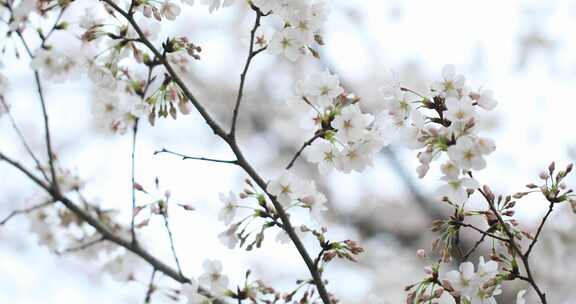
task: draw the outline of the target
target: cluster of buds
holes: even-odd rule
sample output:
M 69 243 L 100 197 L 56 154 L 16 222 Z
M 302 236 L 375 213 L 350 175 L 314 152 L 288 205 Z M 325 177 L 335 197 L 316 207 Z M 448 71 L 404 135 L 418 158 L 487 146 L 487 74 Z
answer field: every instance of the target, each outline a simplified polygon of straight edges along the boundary
M 164 81 L 158 90 L 146 99 L 145 102 L 150 108 L 148 116 L 148 119 L 151 125 L 155 124 L 156 117 L 165 118 L 169 115 L 174 119 L 176 119 L 178 110 L 181 114 L 185 115 L 189 114 L 191 110 L 191 105 L 189 101 L 178 84 L 174 82 L 170 76 L 166 74 Z
M 358 245 L 355 241 L 351 240 L 347 240 L 340 242 L 333 242 L 329 243 L 327 247 L 327 251 L 323 255 L 323 262 L 329 262 L 336 257 L 342 259 L 346 259 L 353 262 L 356 262 L 355 256 L 356 256 L 364 252 L 364 248 Z
M 148 211 L 147 216 L 134 227 L 138 228 L 142 228 L 148 225 L 152 216 L 168 216 L 168 208 L 169 204 L 173 204 L 170 202 L 171 192 L 170 190 L 163 191 L 162 195 L 157 196 L 146 190 L 142 185 L 138 183 L 134 183 L 133 187 L 137 191 L 142 193 L 151 198 L 149 203 L 137 205 L 133 211 L 133 217 L 137 217 L 139 215 L 144 211 Z M 189 211 L 194 211 L 195 209 L 192 205 L 188 204 L 180 203 L 174 203 L 178 206 L 184 210 Z M 159 192 L 159 182 L 157 178 L 155 181 L 156 187 L 156 191 Z
M 168 54 L 178 52 L 185 50 L 189 56 L 197 60 L 201 60 L 199 53 L 201 53 L 202 49 L 201 47 L 189 41 L 189 39 L 185 37 L 179 37 L 177 38 L 168 38 L 162 45 L 165 53 Z
M 425 267 L 425 271 L 426 277 L 421 281 L 411 285 L 405 287 L 405 291 L 409 292 L 406 299 L 406 304 L 433 303 L 432 301 L 440 299 L 443 294 L 445 289 L 448 291 L 450 287 L 443 287 L 444 282 L 440 282 L 439 277 L 439 264 L 435 264 L 430 266 Z M 421 256 L 421 253 L 417 255 Z

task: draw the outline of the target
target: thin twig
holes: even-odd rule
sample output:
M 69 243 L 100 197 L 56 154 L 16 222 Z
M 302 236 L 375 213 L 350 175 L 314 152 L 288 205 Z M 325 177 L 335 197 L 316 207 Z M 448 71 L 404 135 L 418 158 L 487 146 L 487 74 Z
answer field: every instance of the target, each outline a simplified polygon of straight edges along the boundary
M 487 233 L 483 233 L 481 237 L 468 252 L 464 257 L 463 259 L 464 261 L 468 260 L 468 259 L 473 252 L 478 248 L 481 243 L 483 243 L 486 237 L 486 236 L 490 235 Z
M 501 237 L 483 230 L 473 225 L 461 222 L 454 221 L 453 224 L 463 227 L 467 227 L 472 229 L 484 235 L 490 236 L 490 237 L 504 242 L 508 242 L 510 241 L 506 238 Z
M 295 163 L 295 162 L 305 149 L 308 145 L 309 146 L 315 141 L 319 138 L 321 138 L 324 134 L 324 132 L 320 131 L 315 134 L 315 135 L 305 142 L 293 157 L 285 169 L 288 170 L 292 168 Z
M 78 245 L 78 246 L 68 248 L 62 251 L 57 251 L 57 254 L 60 255 L 84 250 L 92 246 L 100 243 L 106 240 L 104 237 L 101 237 L 99 238 L 86 243 Z
M 48 206 L 54 203 L 54 201 L 51 201 L 32 206 L 28 208 L 17 210 L 12 211 L 10 214 L 1 221 L 0 222 L 0 226 L 4 225 L 10 220 L 14 217 L 21 214 L 27 214 L 31 212 Z
M 543 218 L 532 241 L 527 250 L 524 254 L 524 257 L 528 258 L 533 248 L 537 242 L 545 224 L 548 218 L 552 212 L 554 207 L 554 203 L 550 201 L 549 208 L 546 214 Z
M 138 125 L 139 121 L 136 119 L 133 126 L 132 133 L 132 138 L 131 161 L 131 198 L 132 202 L 131 223 L 130 227 L 132 240 L 133 244 L 137 242 L 137 239 L 135 229 L 136 207 L 136 189 L 135 184 L 136 186 L 135 175 L 135 163 L 136 145 L 138 129 Z
M 25 149 L 29 155 L 34 161 L 38 169 L 48 183 L 50 180 L 42 168 L 42 166 L 39 160 L 35 155 L 24 137 L 14 118 L 8 108 L 8 104 L 5 102 L 4 98 L 0 96 L 0 102 L 6 109 L 6 113 L 13 128 L 17 134 L 18 137 Z
M 52 187 L 57 190 L 59 189 L 56 172 L 54 164 L 54 155 L 52 149 L 52 144 L 49 125 L 49 121 L 41 80 L 38 71 L 34 71 L 34 77 L 41 106 L 43 117 L 46 146 L 48 157 L 48 161 L 52 179 L 51 186 Z M 29 56 L 33 61 L 34 55 L 31 50 L 23 36 L 21 32 L 17 31 L 17 34 L 25 48 Z M 46 42 L 43 38 L 42 43 Z
M 169 225 L 167 210 L 167 206 L 163 206 L 162 216 L 164 221 L 165 226 L 169 239 L 172 253 L 179 273 L 183 276 L 182 270 L 177 253 L 176 254 L 175 244 L 172 232 Z
M 198 157 L 190 156 L 175 152 L 168 150 L 163 148 L 163 149 L 154 152 L 154 156 L 155 155 L 163 153 L 170 154 L 181 157 L 183 161 L 184 160 L 197 160 L 210 162 L 223 163 L 238 165 L 238 161 L 232 160 L 224 160 L 201 157 Z
M 157 270 L 155 267 L 152 272 L 151 277 L 149 282 L 148 287 L 146 294 L 144 303 L 147 304 L 151 303 L 151 299 L 152 295 L 156 289 L 154 282 Z
M 524 256 L 520 248 L 515 241 L 515 237 L 509 229 L 508 224 L 504 221 L 502 217 L 496 208 L 493 199 L 485 193 L 482 189 L 478 189 L 487 202 L 491 211 L 496 217 L 504 233 L 509 239 L 509 243 L 513 251 L 520 257 L 526 272 L 527 280 L 531 285 L 538 295 L 542 304 L 547 304 L 546 294 L 542 292 L 538 285 L 536 283 L 532 273 L 530 264 L 527 256 Z
M 256 36 L 256 31 L 260 25 L 261 19 L 263 15 L 259 8 L 252 5 L 251 4 L 251 8 L 256 12 L 256 16 L 255 20 L 254 25 L 250 33 L 250 43 L 248 55 L 242 72 L 240 76 L 240 83 L 237 95 L 235 106 L 233 112 L 231 127 L 229 134 L 233 138 L 235 135 L 237 121 L 239 110 L 243 96 L 245 83 L 248 71 L 253 58 L 258 54 L 263 51 L 266 47 L 264 47 L 254 52 L 254 48 Z

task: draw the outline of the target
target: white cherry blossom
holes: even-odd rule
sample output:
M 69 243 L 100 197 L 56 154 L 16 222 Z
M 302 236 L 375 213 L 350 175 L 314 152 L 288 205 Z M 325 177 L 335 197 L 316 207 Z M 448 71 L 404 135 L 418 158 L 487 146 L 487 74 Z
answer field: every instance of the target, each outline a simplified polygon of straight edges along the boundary
M 323 139 L 318 139 L 312 143 L 308 151 L 308 160 L 313 163 L 317 163 L 319 170 L 322 174 L 326 174 L 330 172 L 337 164 L 337 160 L 341 157 L 340 152 L 333 143 L 327 140 Z
M 278 31 L 274 34 L 270 43 L 268 47 L 268 51 L 272 54 L 277 55 L 281 54 L 285 56 L 290 60 L 294 62 L 295 61 L 302 56 L 302 44 L 298 38 L 299 36 L 295 29 L 288 27 Z
M 236 234 L 239 224 L 234 224 L 229 226 L 229 228 L 219 234 L 218 233 L 218 237 L 222 244 L 223 244 L 230 249 L 234 249 L 234 248 L 239 241 L 239 240 Z
M 442 80 L 433 83 L 432 88 L 434 92 L 437 96 L 445 97 L 450 96 L 458 96 L 458 90 L 462 89 L 465 83 L 465 78 L 461 75 L 456 75 L 454 65 L 446 65 L 442 70 Z
M 228 196 L 222 193 L 219 193 L 220 201 L 224 204 L 220 210 L 218 216 L 218 220 L 223 221 L 225 225 L 229 225 L 234 219 L 238 206 L 237 197 L 231 190 Z
M 204 273 L 199 277 L 199 281 L 201 285 L 208 286 L 212 292 L 217 294 L 221 294 L 227 289 L 229 282 L 229 278 L 222 273 L 223 267 L 221 262 L 216 260 L 206 260 L 203 264 Z
M 478 146 L 472 139 L 466 136 L 463 136 L 458 139 L 455 145 L 449 147 L 447 152 L 450 159 L 454 164 L 463 169 L 469 169 L 480 170 L 486 167 L 486 163 Z
M 279 203 L 285 206 L 289 205 L 293 200 L 297 199 L 301 191 L 301 181 L 295 178 L 291 172 L 286 171 L 277 179 L 270 182 L 268 185 L 266 190 L 271 194 L 275 196 Z
M 210 6 L 209 7 L 209 12 L 212 13 L 222 7 L 226 7 L 231 6 L 234 2 L 234 0 L 202 0 L 202 4 Z
M 477 105 L 484 109 L 489 111 L 494 109 L 496 107 L 498 103 L 493 97 L 493 91 L 491 90 L 486 90 L 482 89 L 477 92 L 473 92 L 469 95 L 476 101 Z
M 445 176 L 441 179 L 446 181 L 448 183 L 438 189 L 438 194 L 440 198 L 446 197 L 451 202 L 455 204 L 461 205 L 466 202 L 468 198 L 467 189 L 477 189 L 479 186 L 478 182 L 471 178 L 466 177 L 458 178 L 449 178 Z
M 337 133 L 338 138 L 339 138 L 346 142 L 352 141 L 356 141 L 366 134 L 366 129 L 370 123 L 374 120 L 374 116 L 370 114 L 366 114 L 362 113 L 359 107 L 356 104 L 345 107 L 341 112 L 331 123 L 332 127 L 338 130 Z
M 181 11 L 181 10 L 180 6 L 174 3 L 169 0 L 165 0 L 162 4 L 160 8 L 160 12 L 162 16 L 169 20 L 174 20 L 180 15 Z

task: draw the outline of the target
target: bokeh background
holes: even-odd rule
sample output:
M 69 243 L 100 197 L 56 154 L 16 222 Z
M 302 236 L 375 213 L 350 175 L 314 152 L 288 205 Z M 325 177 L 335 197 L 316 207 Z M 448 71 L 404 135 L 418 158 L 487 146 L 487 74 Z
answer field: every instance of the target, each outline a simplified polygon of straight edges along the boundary
M 535 1 L 419 1 L 413 0 L 359 1 L 329 0 L 333 10 L 322 32 L 326 45 L 320 49 L 322 59 L 306 58 L 294 64 L 283 58 L 266 54 L 256 58 L 248 79 L 246 95 L 239 122 L 239 141 L 247 157 L 266 178 L 274 178 L 304 141 L 313 134 L 299 126 L 304 112 L 285 102 L 297 80 L 312 72 L 327 68 L 340 76 L 345 88 L 361 97 L 365 109 L 382 109 L 378 89 L 391 69 L 413 88 L 424 90 L 446 64 L 454 64 L 470 86 L 492 88 L 499 103 L 497 110 L 482 117 L 481 125 L 496 142 L 498 150 L 489 157 L 488 168 L 478 173 L 479 182 L 490 185 L 496 193 L 510 194 L 519 191 L 553 160 L 563 165 L 576 159 L 574 125 L 576 66 L 576 1 L 547 0 Z M 329 288 L 345 303 L 365 303 L 368 294 L 378 295 L 392 303 L 402 303 L 404 287 L 421 277 L 425 264 L 414 256 L 417 248 L 429 249 L 435 234 L 427 231 L 431 222 L 447 210 L 432 197 L 440 176 L 434 169 L 423 180 L 417 179 L 415 152 L 392 145 L 379 156 L 373 167 L 360 174 L 320 176 L 314 166 L 301 159 L 294 170 L 301 176 L 315 179 L 329 199 L 326 223 L 331 239 L 356 239 L 368 250 L 356 264 L 334 262 L 328 269 Z M 207 258 L 222 260 L 226 274 L 239 284 L 247 268 L 279 289 L 292 287 L 296 278 L 306 278 L 306 269 L 292 246 L 275 243 L 270 235 L 262 248 L 251 252 L 227 249 L 215 236 L 225 228 L 216 218 L 219 207 L 218 192 L 242 191 L 245 175 L 237 168 L 224 165 L 181 160 L 167 155 L 153 156 L 153 152 L 164 147 L 185 154 L 226 158 L 232 157 L 225 144 L 214 136 L 195 112 L 177 120 L 160 120 L 154 128 L 143 122 L 138 137 L 136 180 L 147 188 L 154 188 L 154 178 L 159 177 L 161 191 L 170 190 L 174 201 L 190 203 L 197 209 L 193 212 L 171 212 L 171 223 L 185 274 L 196 276 L 202 273 L 201 262 Z M 23 215 L 0 227 L 0 303 L 143 303 L 150 266 L 142 265 L 139 282 L 119 283 L 91 263 L 74 255 L 59 256 L 38 243 L 38 233 L 32 233 L 30 220 Z M 131 136 L 111 134 L 99 128 L 92 114 L 92 84 L 85 78 L 60 84 L 45 82 L 54 143 L 60 164 L 76 172 L 85 181 L 84 196 L 106 208 L 120 209 L 120 219 L 129 222 Z M 232 7 L 209 14 L 206 6 L 185 7 L 182 17 L 163 26 L 161 36 L 184 34 L 203 47 L 202 60 L 191 63 L 185 79 L 199 99 L 220 121 L 228 123 L 246 51 L 246 42 L 253 16 L 243 1 L 238 0 Z M 567 209 L 557 211 L 534 258 L 537 278 L 547 288 L 551 303 L 576 303 L 576 264 L 572 262 L 576 252 L 576 216 Z M 44 151 L 41 117 L 29 62 L 10 51 L 3 53 L 1 72 L 9 78 L 12 88 L 7 97 L 13 114 L 34 151 Z M 16 170 L 0 162 L 0 218 L 37 201 L 44 194 Z M 161 219 L 155 219 L 139 233 L 150 250 L 171 264 L 171 255 Z M 532 231 L 548 205 L 537 196 L 525 198 L 517 206 L 517 216 L 523 226 Z M 0 150 L 31 165 L 5 116 L 0 119 Z M 71 54 L 83 53 L 76 36 L 58 33 L 51 38 L 56 48 Z M 81 0 L 63 18 L 76 23 L 85 6 L 99 5 L 96 1 Z M 507 303 L 516 290 L 526 287 L 514 284 L 499 302 Z M 170 299 L 157 292 L 152 303 L 170 303 Z M 3 44 L 19 46 L 2 35 Z M 472 234 L 463 236 L 473 243 L 478 236 Z M 167 277 L 161 284 L 176 287 Z M 316 243 L 307 240 L 311 252 Z

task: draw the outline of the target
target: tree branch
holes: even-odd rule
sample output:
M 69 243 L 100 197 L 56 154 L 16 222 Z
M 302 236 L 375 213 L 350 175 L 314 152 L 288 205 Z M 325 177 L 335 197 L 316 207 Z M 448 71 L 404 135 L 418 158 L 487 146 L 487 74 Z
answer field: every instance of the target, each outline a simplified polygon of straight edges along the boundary
M 190 283 L 190 279 L 184 276 L 152 255 L 147 251 L 138 245 L 115 234 L 106 226 L 87 212 L 79 207 L 63 194 L 46 183 L 37 177 L 29 170 L 19 163 L 0 152 L 0 159 L 5 161 L 21 172 L 37 185 L 46 191 L 55 201 L 59 201 L 67 208 L 75 214 L 82 220 L 95 229 L 106 240 L 114 243 L 122 247 L 140 257 L 159 271 L 170 277 L 176 281 L 182 283 Z M 214 298 L 206 289 L 200 287 L 199 292 L 207 297 Z M 214 300 L 216 304 L 225 304 L 220 300 Z
M 295 162 L 305 149 L 308 145 L 309 146 L 315 141 L 319 138 L 321 138 L 324 134 L 324 132 L 320 130 L 319 132 L 318 132 L 312 137 L 304 143 L 301 147 L 293 157 L 290 162 L 285 169 L 289 170 L 294 166 Z
M 38 169 L 48 183 L 50 180 L 46 174 L 42 169 L 42 166 L 39 160 L 32 151 L 16 122 L 9 109 L 7 104 L 2 96 L 0 96 L 0 102 L 6 109 L 6 113 L 13 128 L 17 134 L 18 137 L 27 152 L 34 161 Z
M 274 196 L 266 191 L 267 185 L 265 181 L 253 168 L 245 158 L 238 145 L 234 136 L 225 132 L 222 128 L 211 116 L 190 91 L 179 76 L 174 70 L 170 64 L 146 37 L 132 16 L 126 12 L 111 0 L 101 0 L 124 17 L 134 29 L 142 41 L 148 48 L 160 61 L 174 81 L 182 90 L 184 94 L 204 119 L 207 124 L 213 132 L 227 143 L 237 158 L 238 165 L 244 169 L 244 170 L 268 196 L 282 221 L 283 228 L 287 233 L 304 261 L 312 277 L 318 293 L 324 304 L 331 304 L 329 296 L 322 279 L 320 270 L 316 268 L 310 256 L 305 247 L 295 232 L 291 224 L 288 216 L 284 209 Z
M 509 243 L 513 251 L 520 257 L 526 272 L 527 278 L 526 278 L 538 295 L 540 299 L 542 304 L 547 304 L 546 295 L 541 291 L 539 287 L 536 283 L 532 273 L 528 258 L 528 257 L 523 254 L 520 248 L 515 241 L 515 237 L 509 229 L 506 223 L 496 208 L 494 204 L 493 195 L 489 196 L 486 192 L 481 189 L 478 189 L 487 202 L 491 211 L 496 217 L 503 231 L 509 240 L 508 244 Z
M 258 54 L 263 51 L 266 47 L 264 47 L 254 52 L 254 47 L 256 36 L 256 32 L 260 24 L 261 19 L 263 15 L 259 8 L 258 8 L 251 4 L 251 8 L 256 12 L 256 18 L 250 36 L 250 43 L 248 55 L 242 72 L 240 76 L 240 83 L 237 95 L 235 106 L 233 112 L 233 116 L 232 120 L 231 127 L 229 134 L 233 138 L 235 135 L 237 121 L 239 110 L 243 96 L 245 83 L 248 71 L 253 58 Z
M 201 157 L 195 157 L 186 155 L 168 150 L 163 148 L 162 150 L 156 151 L 155 150 L 154 155 L 160 154 L 163 153 L 170 154 L 181 157 L 183 161 L 184 160 L 197 160 L 210 162 L 223 163 L 238 165 L 238 162 L 235 160 L 224 160 L 216 159 Z
M 549 208 L 546 214 L 543 218 L 537 230 L 537 232 L 535 236 L 524 255 L 527 259 L 528 258 L 533 248 L 538 240 L 541 233 L 546 222 L 548 218 L 552 212 L 554 207 L 554 203 L 550 201 Z
M 31 212 L 48 206 L 54 203 L 54 201 L 51 201 L 32 206 L 28 208 L 17 210 L 12 211 L 10 214 L 1 221 L 0 222 L 0 226 L 4 225 L 10 220 L 14 217 L 21 214 L 27 214 Z

